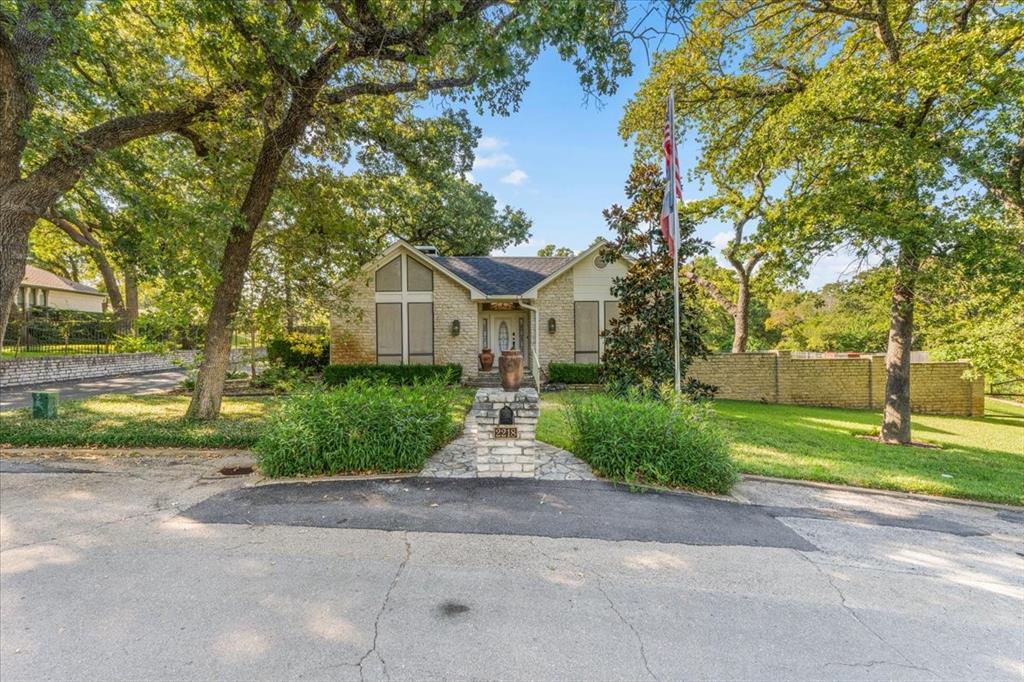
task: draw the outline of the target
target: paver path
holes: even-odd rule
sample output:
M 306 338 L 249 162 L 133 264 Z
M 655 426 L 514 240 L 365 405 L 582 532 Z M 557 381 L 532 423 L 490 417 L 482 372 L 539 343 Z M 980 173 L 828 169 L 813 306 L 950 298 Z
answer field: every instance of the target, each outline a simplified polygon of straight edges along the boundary
M 477 478 L 475 462 L 475 444 L 471 429 L 470 420 L 467 415 L 466 426 L 463 434 L 433 456 L 427 463 L 420 475 L 426 477 L 461 478 Z M 538 461 L 534 478 L 542 480 L 598 480 L 587 464 L 567 451 L 538 441 L 537 446 L 539 450 Z

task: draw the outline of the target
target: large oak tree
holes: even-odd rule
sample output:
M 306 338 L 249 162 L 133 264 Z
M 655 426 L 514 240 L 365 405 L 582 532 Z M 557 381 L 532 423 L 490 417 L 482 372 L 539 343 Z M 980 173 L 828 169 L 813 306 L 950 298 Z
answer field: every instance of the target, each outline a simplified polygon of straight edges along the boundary
M 940 0 L 925 3 L 902 0 L 708 0 L 698 3 L 691 33 L 680 47 L 662 56 L 627 113 L 622 132 L 638 135 L 643 145 L 654 149 L 666 92 L 675 86 L 678 113 L 703 144 L 702 165 L 717 165 L 729 172 L 759 163 L 793 180 L 801 198 L 787 205 L 787 221 L 768 237 L 779 244 L 814 251 L 843 243 L 894 263 L 882 437 L 888 443 L 910 442 L 910 359 L 917 285 L 923 263 L 957 263 L 980 242 L 1005 243 L 992 232 L 1020 228 L 1024 215 L 1021 173 L 1024 162 L 1024 69 L 1021 58 L 1024 23 L 1018 4 L 1010 1 Z M 999 211 L 1001 225 L 975 219 L 988 211 Z

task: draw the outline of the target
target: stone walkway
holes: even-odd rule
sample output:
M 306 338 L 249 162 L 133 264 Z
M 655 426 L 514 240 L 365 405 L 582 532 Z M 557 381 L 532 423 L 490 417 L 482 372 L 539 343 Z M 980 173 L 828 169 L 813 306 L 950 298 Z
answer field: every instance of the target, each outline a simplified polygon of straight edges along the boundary
M 429 460 L 419 475 L 425 477 L 460 478 L 477 478 L 475 459 L 475 442 L 467 416 L 466 430 L 461 436 L 439 451 Z M 537 441 L 539 451 L 535 479 L 544 480 L 598 480 L 586 463 L 565 450 Z

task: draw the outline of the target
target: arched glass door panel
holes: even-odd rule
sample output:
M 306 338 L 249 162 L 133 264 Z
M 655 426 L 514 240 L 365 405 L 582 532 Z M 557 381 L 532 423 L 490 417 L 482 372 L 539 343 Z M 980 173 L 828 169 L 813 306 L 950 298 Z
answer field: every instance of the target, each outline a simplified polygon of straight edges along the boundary
M 498 338 L 499 350 L 502 351 L 508 350 L 510 346 L 510 342 L 509 329 L 506 321 L 501 321 L 498 330 Z

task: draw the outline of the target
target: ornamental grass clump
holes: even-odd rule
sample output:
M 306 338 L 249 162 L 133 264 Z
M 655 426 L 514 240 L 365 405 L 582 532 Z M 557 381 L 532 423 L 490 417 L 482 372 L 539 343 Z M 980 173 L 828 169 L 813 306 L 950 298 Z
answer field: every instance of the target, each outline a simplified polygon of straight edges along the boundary
M 455 435 L 457 427 L 451 416 L 457 393 L 440 382 L 428 382 L 409 387 L 397 387 L 355 379 L 343 387 L 326 390 L 318 387 L 289 397 L 269 416 L 255 450 L 260 469 L 268 476 L 294 476 L 303 475 L 416 471 L 422 468 L 428 458 Z
M 729 445 L 717 423 L 709 405 L 676 399 L 661 402 L 636 396 L 618 397 L 606 394 L 598 394 L 573 400 L 566 408 L 573 453 L 587 462 L 599 475 L 632 483 L 680 487 L 725 494 L 737 479 L 736 468 L 729 455 Z

